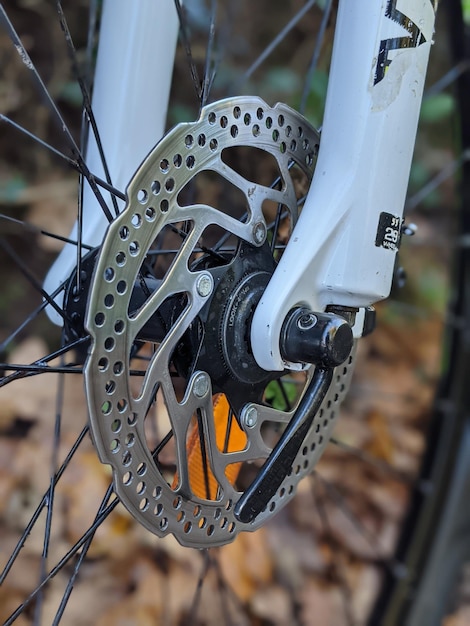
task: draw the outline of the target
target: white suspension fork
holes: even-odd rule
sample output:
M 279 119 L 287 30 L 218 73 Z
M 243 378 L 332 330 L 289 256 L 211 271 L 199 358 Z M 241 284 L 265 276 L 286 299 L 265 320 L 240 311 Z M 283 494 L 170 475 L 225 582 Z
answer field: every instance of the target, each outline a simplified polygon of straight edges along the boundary
M 320 312 L 330 304 L 357 308 L 365 307 L 389 295 L 395 259 L 401 233 L 402 216 L 428 59 L 434 28 L 436 2 L 432 0 L 340 0 L 324 122 L 316 170 L 302 213 L 280 262 L 255 312 L 251 335 L 253 351 L 259 365 L 268 370 L 281 370 L 295 364 L 286 364 L 280 355 L 279 340 L 281 326 L 291 308 L 301 305 Z
M 93 91 L 92 107 L 99 131 L 113 186 L 119 190 L 124 191 L 135 170 L 147 154 L 164 134 L 174 58 L 179 24 L 174 3 L 170 0 L 105 0 L 101 18 L 100 36 Z M 102 242 L 108 222 L 89 185 L 85 182 L 83 205 L 83 243 L 94 247 Z M 74 245 L 66 244 L 47 276 L 43 287 L 51 294 L 70 276 L 77 263 L 77 251 Z M 85 161 L 90 171 L 98 177 L 105 179 L 104 170 L 94 136 L 90 131 Z M 58 324 L 62 323 L 60 316 L 49 306 L 47 312 L 51 320 Z M 110 194 L 103 191 L 103 196 L 112 212 L 112 204 Z M 77 224 L 69 237 L 77 240 Z M 123 200 L 118 200 L 119 209 L 124 208 Z

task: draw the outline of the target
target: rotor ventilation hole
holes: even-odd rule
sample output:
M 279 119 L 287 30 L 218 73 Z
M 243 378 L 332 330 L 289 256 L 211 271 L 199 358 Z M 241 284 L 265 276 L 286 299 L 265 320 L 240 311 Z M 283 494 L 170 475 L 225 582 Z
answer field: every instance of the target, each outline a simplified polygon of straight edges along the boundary
M 114 433 L 118 433 L 121 429 L 122 425 L 121 420 L 117 419 L 114 419 L 111 425 L 111 431 Z
M 156 213 L 154 208 L 152 207 L 147 207 L 145 211 L 145 217 L 148 222 L 153 222 L 155 219 Z
M 122 251 L 121 251 L 117 253 L 115 258 L 116 262 L 116 263 L 119 267 L 123 267 L 125 264 L 127 259 L 126 258 L 126 254 Z
M 137 193 L 137 199 L 139 203 L 144 204 L 146 203 L 148 198 L 148 194 L 146 190 L 144 189 L 139 189 Z
M 171 268 L 183 259 L 182 273 L 196 271 L 202 250 L 225 236 L 222 264 L 231 262 L 238 234 L 233 234 L 230 221 L 247 224 L 255 210 L 269 217 L 277 213 L 255 195 L 253 209 L 249 195 L 253 182 L 269 190 L 275 172 L 275 194 L 284 193 L 298 180 L 291 174 L 290 155 L 307 180 L 311 173 L 305 166 L 305 160 L 317 139 L 315 131 L 297 115 L 286 108 L 270 108 L 259 99 L 243 98 L 209 106 L 195 124 L 186 124 L 171 134 L 171 141 L 164 140 L 139 170 L 131 184 L 127 207 L 111 227 L 112 236 L 105 239 L 94 288 L 93 316 L 94 344 L 87 376 L 96 407 L 91 419 L 93 431 L 115 473 L 117 489 L 133 515 L 161 535 L 173 532 L 184 545 L 202 547 L 226 542 L 245 526 L 233 520 L 238 487 L 229 481 L 215 486 L 213 499 L 183 497 L 178 480 L 184 474 L 173 460 L 171 444 L 168 455 L 151 456 L 161 439 L 158 410 L 166 399 L 164 382 L 149 382 L 132 374 L 133 359 L 138 358 L 125 341 L 139 337 L 137 325 L 150 314 L 172 319 L 168 326 L 177 339 L 181 318 L 191 307 L 188 293 L 153 298 Z M 308 467 L 310 453 L 315 456 L 323 442 L 320 438 L 334 415 L 335 402 L 331 396 L 332 404 L 322 418 L 320 433 L 312 432 L 294 466 L 292 474 L 281 486 L 277 495 L 284 503 L 294 491 L 298 478 Z M 215 224 L 203 225 L 200 239 L 188 239 L 194 231 L 193 221 L 180 217 L 192 214 L 180 208 L 204 205 L 229 217 Z M 258 168 L 254 182 L 238 171 L 245 161 L 243 150 L 258 150 L 262 144 L 265 157 L 276 162 Z M 150 358 L 143 344 L 140 356 L 157 363 L 161 353 L 166 360 L 162 332 L 157 324 L 157 342 L 153 344 Z M 148 290 L 143 289 L 144 302 L 129 303 L 140 271 L 148 283 Z M 225 165 L 241 175 L 239 186 L 220 167 L 217 180 L 210 178 L 221 158 L 230 161 Z M 299 212 L 294 197 L 292 215 L 282 207 L 281 217 L 286 231 Z M 199 186 L 217 199 L 194 203 L 194 189 L 200 194 Z M 172 422 L 174 441 L 186 433 Z M 239 453 L 244 463 L 253 461 L 244 447 Z M 273 499 L 269 504 L 266 515 L 282 506 Z M 190 243 L 184 255 L 179 253 L 186 240 Z M 185 354 L 176 353 L 184 366 Z M 165 362 L 173 376 L 173 364 Z M 146 361 L 142 361 L 139 369 L 147 369 Z M 171 418 L 171 401 L 166 407 Z M 143 332 L 152 331 L 149 324 Z
M 104 343 L 104 347 L 106 351 L 111 351 L 114 349 L 115 345 L 115 341 L 113 337 L 110 337 L 106 338 Z

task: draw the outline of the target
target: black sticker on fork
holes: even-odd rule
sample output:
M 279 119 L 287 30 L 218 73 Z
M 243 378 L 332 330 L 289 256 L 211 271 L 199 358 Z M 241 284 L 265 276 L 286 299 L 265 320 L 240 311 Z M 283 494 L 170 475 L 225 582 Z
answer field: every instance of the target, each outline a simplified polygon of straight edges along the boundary
M 398 251 L 401 239 L 402 219 L 389 213 L 383 212 L 380 215 L 375 244 L 378 247 L 383 247 L 392 251 Z
M 374 85 L 383 80 L 390 65 L 393 59 L 389 54 L 394 51 L 418 47 L 428 41 L 417 23 L 416 25 L 413 20 L 397 8 L 399 0 L 387 0 L 385 12 L 385 16 L 401 26 L 408 34 L 404 36 L 390 38 L 381 40 L 377 58 L 377 62 L 374 80 Z M 435 13 L 438 4 L 437 0 L 429 0 Z

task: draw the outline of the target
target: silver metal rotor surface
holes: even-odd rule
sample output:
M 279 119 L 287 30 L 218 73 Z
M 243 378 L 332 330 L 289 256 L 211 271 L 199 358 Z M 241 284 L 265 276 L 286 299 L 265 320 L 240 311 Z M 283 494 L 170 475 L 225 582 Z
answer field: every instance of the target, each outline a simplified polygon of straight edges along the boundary
M 267 457 L 285 425 L 290 420 L 311 373 L 288 373 L 279 381 L 267 381 L 265 394 L 256 403 L 249 399 L 236 417 L 229 407 L 221 419 L 219 400 L 225 389 L 215 388 L 214 375 L 183 365 L 202 348 L 187 339 L 192 334 L 204 340 L 204 308 L 215 293 L 225 267 L 230 273 L 240 241 L 254 250 L 268 246 L 276 262 L 296 222 L 304 194 L 312 176 L 320 136 L 301 115 L 281 103 L 271 108 L 257 97 L 240 97 L 217 102 L 204 108 L 196 122 L 180 124 L 167 134 L 142 163 L 127 189 L 127 206 L 109 227 L 95 266 L 85 324 L 93 342 L 84 372 L 92 435 L 102 462 L 112 466 L 116 492 L 133 517 L 159 537 L 172 533 L 184 546 L 207 547 L 228 543 L 242 530 L 254 530 L 293 497 L 298 481 L 313 469 L 329 439 L 353 370 L 353 356 L 335 371 L 333 382 L 289 474 L 264 511 L 250 525 L 239 522 L 232 512 L 241 492 Z M 244 172 L 246 148 L 267 156 L 277 173 L 273 184 L 263 182 L 267 168 L 256 177 Z M 294 398 L 283 407 L 269 399 L 268 390 L 283 385 Z M 220 441 L 220 419 L 229 433 L 224 443 Z M 146 330 L 153 323 L 159 329 L 150 340 Z M 238 448 L 229 442 L 237 429 Z M 206 488 L 199 485 L 201 475 Z

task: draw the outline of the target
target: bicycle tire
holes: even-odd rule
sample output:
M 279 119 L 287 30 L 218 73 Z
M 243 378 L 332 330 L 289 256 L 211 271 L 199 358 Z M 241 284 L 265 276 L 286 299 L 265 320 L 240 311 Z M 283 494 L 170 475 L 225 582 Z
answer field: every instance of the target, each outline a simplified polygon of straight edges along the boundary
M 468 443 L 468 408 L 470 400 L 465 379 L 470 366 L 468 346 L 462 334 L 470 314 L 468 306 L 469 272 L 468 250 L 465 243 L 469 230 L 468 210 L 470 194 L 468 158 L 464 158 L 459 183 L 459 217 L 453 268 L 454 285 L 448 313 L 444 343 L 446 356 L 440 384 L 437 391 L 428 432 L 428 448 L 424 456 L 415 497 L 409 511 L 397 551 L 398 558 L 407 563 L 411 576 L 401 581 L 388 580 L 370 623 L 396 624 L 400 623 L 416 626 L 423 624 L 440 624 L 449 609 L 449 599 L 456 587 L 460 570 L 469 557 L 468 532 L 470 528 L 470 520 L 465 505 L 469 494 Z M 450 47 L 454 65 L 468 65 L 470 51 L 468 34 L 461 3 L 453 0 L 447 4 L 444 18 L 448 20 L 449 31 L 452 35 Z M 456 90 L 458 94 L 459 142 L 464 154 L 470 144 L 470 130 L 468 117 L 470 88 L 470 76 L 467 69 L 456 78 Z

